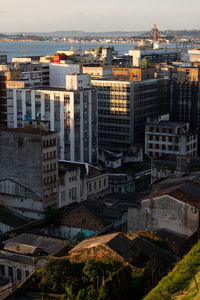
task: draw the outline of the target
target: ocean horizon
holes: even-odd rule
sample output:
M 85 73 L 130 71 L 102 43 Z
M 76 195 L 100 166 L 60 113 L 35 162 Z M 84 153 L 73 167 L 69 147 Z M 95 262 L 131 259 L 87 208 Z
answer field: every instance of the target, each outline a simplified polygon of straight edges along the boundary
M 8 60 L 8 62 L 11 62 L 12 58 L 12 57 L 27 56 L 35 56 L 52 55 L 56 53 L 56 51 L 61 50 L 70 50 L 72 46 L 72 43 L 66 42 L 0 42 L 0 54 L 7 54 Z M 73 43 L 74 50 L 75 49 L 81 49 L 83 52 L 89 48 L 96 48 L 99 46 L 104 47 L 113 46 L 116 51 L 120 54 L 128 53 L 129 49 L 133 49 L 136 44 L 130 43 Z

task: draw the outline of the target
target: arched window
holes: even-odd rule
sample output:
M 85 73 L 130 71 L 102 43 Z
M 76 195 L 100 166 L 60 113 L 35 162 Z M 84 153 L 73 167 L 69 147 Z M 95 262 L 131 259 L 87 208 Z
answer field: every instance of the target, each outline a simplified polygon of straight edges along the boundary
M 25 270 L 25 277 L 27 278 L 30 274 L 29 270 Z
M 20 281 L 21 281 L 22 274 L 20 269 L 17 269 L 17 280 Z

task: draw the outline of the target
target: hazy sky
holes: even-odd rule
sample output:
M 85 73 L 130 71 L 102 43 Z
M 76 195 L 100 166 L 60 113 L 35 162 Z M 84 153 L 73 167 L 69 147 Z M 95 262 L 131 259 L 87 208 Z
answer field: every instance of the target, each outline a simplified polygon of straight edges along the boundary
M 1 0 L 0 17 L 0 32 L 12 32 L 21 31 L 25 32 L 32 31 L 46 31 L 69 30 L 98 31 L 102 31 L 125 30 L 129 31 L 136 30 L 147 30 L 152 28 L 155 22 L 161 30 L 168 29 L 200 29 L 200 20 L 199 16 L 200 10 L 200 4 L 199 0 L 109 0 L 77 0 L 73 1 L 65 0 L 15 0 L 5 1 Z

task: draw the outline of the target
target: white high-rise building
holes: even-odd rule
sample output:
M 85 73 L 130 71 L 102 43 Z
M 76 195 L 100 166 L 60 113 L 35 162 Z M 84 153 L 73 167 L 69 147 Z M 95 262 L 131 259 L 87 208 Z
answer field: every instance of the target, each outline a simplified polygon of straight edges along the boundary
M 89 75 L 66 75 L 67 88 L 49 87 L 44 87 L 32 89 L 15 89 L 8 94 L 9 102 L 12 102 L 13 106 L 11 109 L 13 116 L 13 122 L 9 124 L 9 127 L 16 128 L 24 126 L 24 120 L 41 120 L 50 121 L 50 131 L 58 131 L 59 135 L 59 153 L 60 159 L 64 159 L 68 160 L 93 163 L 97 163 L 97 97 L 96 90 L 90 87 L 89 79 Z

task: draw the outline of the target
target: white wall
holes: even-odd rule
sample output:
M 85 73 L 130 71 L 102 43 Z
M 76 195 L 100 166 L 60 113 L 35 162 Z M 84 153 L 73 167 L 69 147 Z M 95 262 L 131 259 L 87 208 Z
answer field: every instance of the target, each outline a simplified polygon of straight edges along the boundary
M 69 90 L 77 90 L 88 89 L 90 85 L 90 79 L 88 74 L 79 75 L 77 74 L 75 75 L 66 75 L 66 89 Z
M 49 83 L 51 87 L 55 86 L 56 87 L 66 87 L 66 75 L 71 74 L 80 73 L 80 65 L 76 64 L 64 64 L 54 63 L 50 63 L 49 66 Z

